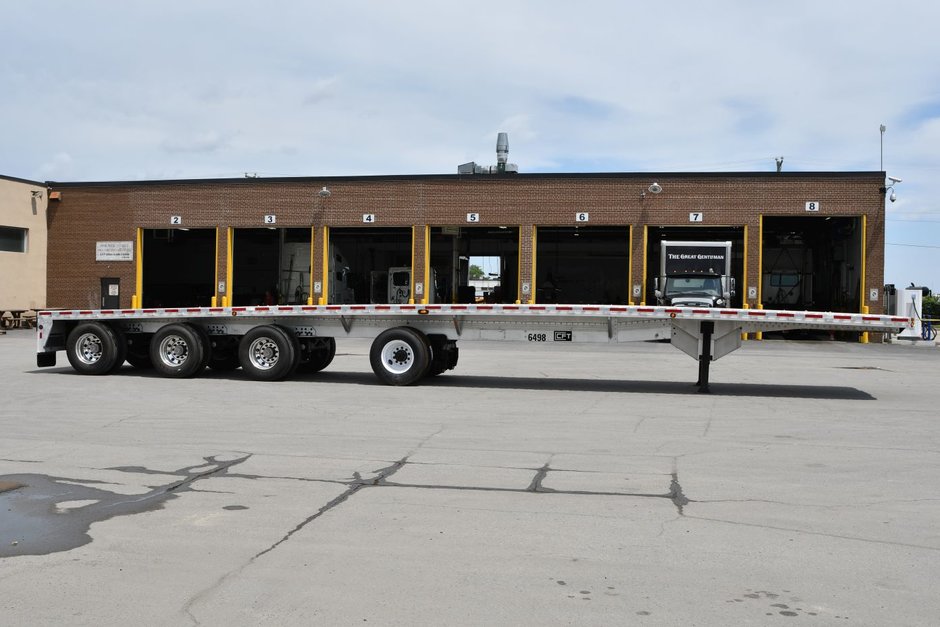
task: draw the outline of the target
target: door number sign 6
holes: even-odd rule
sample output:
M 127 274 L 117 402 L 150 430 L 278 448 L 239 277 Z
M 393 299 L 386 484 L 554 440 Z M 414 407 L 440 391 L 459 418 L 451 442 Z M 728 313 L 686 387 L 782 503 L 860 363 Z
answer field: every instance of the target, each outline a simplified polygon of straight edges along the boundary
M 580 212 L 576 214 L 575 221 L 580 223 L 589 222 L 589 213 L 585 212 Z

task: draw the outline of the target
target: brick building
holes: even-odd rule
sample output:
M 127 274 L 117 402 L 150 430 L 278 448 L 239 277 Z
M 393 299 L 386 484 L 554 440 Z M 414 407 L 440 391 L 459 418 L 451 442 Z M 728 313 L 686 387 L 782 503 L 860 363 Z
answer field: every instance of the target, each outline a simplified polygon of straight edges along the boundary
M 652 303 L 660 240 L 732 240 L 737 291 L 733 306 L 880 312 L 884 261 L 884 172 L 741 173 L 480 174 L 76 183 L 48 183 L 53 199 L 49 203 L 48 306 L 53 308 L 234 305 L 273 303 L 399 302 L 400 297 L 419 302 L 453 302 L 467 299 L 467 268 L 475 261 L 490 261 L 501 286 L 492 298 L 506 302 Z

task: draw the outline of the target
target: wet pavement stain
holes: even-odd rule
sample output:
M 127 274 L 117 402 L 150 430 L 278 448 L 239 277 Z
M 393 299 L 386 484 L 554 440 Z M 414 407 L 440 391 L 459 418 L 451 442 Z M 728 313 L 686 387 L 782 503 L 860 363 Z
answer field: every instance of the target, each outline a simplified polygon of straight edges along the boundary
M 803 615 L 810 616 L 819 616 L 819 612 L 806 610 L 802 607 L 792 607 L 786 603 L 778 602 L 768 604 L 772 611 L 765 611 L 765 616 L 772 616 L 776 614 L 787 617 L 795 617 Z M 749 589 L 741 596 L 748 599 L 759 600 L 778 601 L 783 595 L 763 590 L 755 590 Z M 795 596 L 789 596 L 788 599 L 791 603 L 799 604 L 803 604 L 803 599 Z M 736 598 L 726 601 L 728 603 L 741 603 L 745 600 L 741 598 Z M 783 594 L 790 594 L 789 590 L 784 590 Z M 841 616 L 834 617 L 838 619 L 844 618 Z
M 166 501 L 176 498 L 199 480 L 224 473 L 231 467 L 241 463 L 251 456 L 221 462 L 214 457 L 205 457 L 202 464 L 177 470 L 160 472 L 143 469 L 118 468 L 114 470 L 181 476 L 182 478 L 166 485 L 154 486 L 147 493 L 132 495 L 120 494 L 91 486 L 100 482 L 33 474 L 8 475 L 0 477 L 0 558 L 27 555 L 42 555 L 74 549 L 92 541 L 89 532 L 91 524 L 120 516 L 130 515 L 160 509 Z

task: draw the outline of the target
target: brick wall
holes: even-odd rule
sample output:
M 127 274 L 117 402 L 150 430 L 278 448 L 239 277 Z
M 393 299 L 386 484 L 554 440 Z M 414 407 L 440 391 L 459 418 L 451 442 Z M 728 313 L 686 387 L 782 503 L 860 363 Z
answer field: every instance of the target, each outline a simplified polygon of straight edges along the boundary
M 262 227 L 264 215 L 276 214 L 278 227 L 314 227 L 314 281 L 323 280 L 323 227 L 363 227 L 363 214 L 375 214 L 375 226 L 415 226 L 415 278 L 424 277 L 425 226 L 466 226 L 468 212 L 480 213 L 480 226 L 518 226 L 520 230 L 520 283 L 533 283 L 533 226 L 574 226 L 576 213 L 588 212 L 590 226 L 632 226 L 632 284 L 644 284 L 644 226 L 690 226 L 690 212 L 702 213 L 700 226 L 747 227 L 747 275 L 738 290 L 746 294 L 746 286 L 758 285 L 761 216 L 807 216 L 805 202 L 819 202 L 819 216 L 866 216 L 866 288 L 882 288 L 884 251 L 884 173 L 793 173 L 689 174 L 454 175 L 291 179 L 248 179 L 123 183 L 53 184 L 51 189 L 61 192 L 61 200 L 49 202 L 48 306 L 53 307 L 95 307 L 100 299 L 100 276 L 120 277 L 122 307 L 130 307 L 136 284 L 136 262 L 95 262 L 96 241 L 136 241 L 137 228 L 171 228 L 171 216 L 181 216 L 183 228 L 219 228 L 218 277 L 226 277 L 227 228 Z M 646 191 L 654 180 L 663 187 L 659 195 Z M 870 302 L 865 298 L 873 313 L 881 311 L 880 299 Z M 332 192 L 327 198 L 316 193 L 325 186 Z M 757 306 L 757 299 L 746 299 L 749 306 Z

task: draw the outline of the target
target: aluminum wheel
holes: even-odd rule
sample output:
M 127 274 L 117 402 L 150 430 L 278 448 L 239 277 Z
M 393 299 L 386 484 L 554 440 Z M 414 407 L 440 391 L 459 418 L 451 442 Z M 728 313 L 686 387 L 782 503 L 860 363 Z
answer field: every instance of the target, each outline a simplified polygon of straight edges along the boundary
M 178 335 L 167 335 L 159 344 L 159 352 L 160 360 L 168 366 L 175 368 L 182 366 L 190 357 L 190 350 L 189 345 L 185 338 Z
M 259 370 L 264 371 L 274 368 L 278 363 L 281 357 L 280 349 L 277 343 L 271 337 L 261 337 L 250 343 L 248 351 L 248 357 L 253 367 Z
M 75 357 L 82 363 L 86 365 L 93 365 L 98 363 L 101 359 L 103 355 L 103 348 L 101 339 L 99 335 L 94 333 L 84 333 L 78 337 L 75 346 Z

